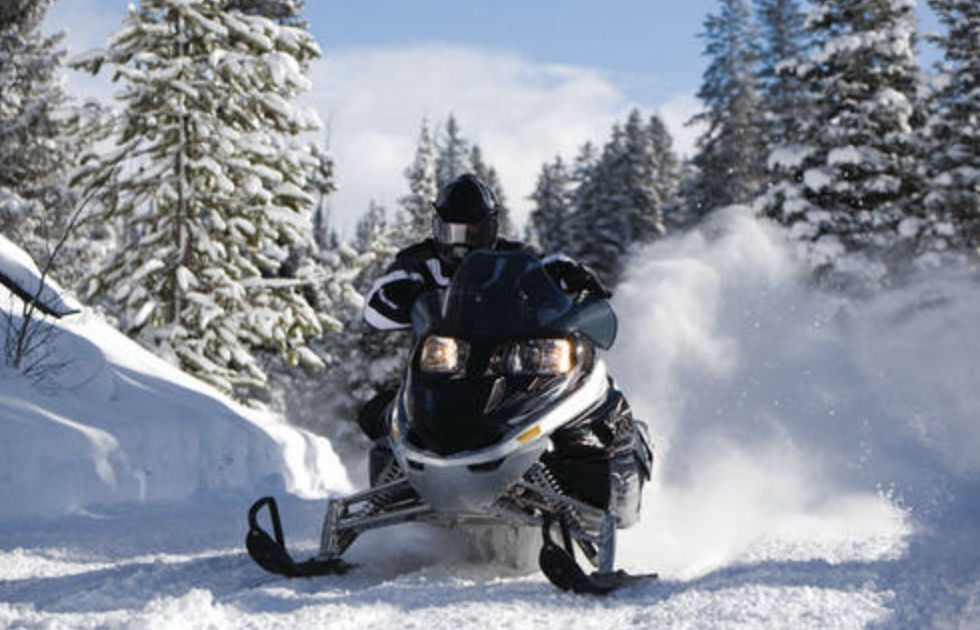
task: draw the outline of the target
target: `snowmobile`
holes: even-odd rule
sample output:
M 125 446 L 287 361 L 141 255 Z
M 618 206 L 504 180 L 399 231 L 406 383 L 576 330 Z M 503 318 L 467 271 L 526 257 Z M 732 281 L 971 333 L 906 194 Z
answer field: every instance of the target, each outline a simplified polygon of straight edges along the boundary
M 620 391 L 615 388 L 596 349 L 609 349 L 616 337 L 616 316 L 606 300 L 584 291 L 573 296 L 558 287 L 535 256 L 525 252 L 475 251 L 464 260 L 447 289 L 422 295 L 412 309 L 414 348 L 404 381 L 382 417 L 387 429 L 370 456 L 370 489 L 347 496 L 328 499 L 318 555 L 298 564 L 287 553 L 275 500 L 261 497 L 249 510 L 246 546 L 251 557 L 266 570 L 291 577 L 346 573 L 351 567 L 341 556 L 360 533 L 413 520 L 447 526 L 488 525 L 541 528 L 542 546 L 537 560 L 542 571 L 560 589 L 600 595 L 656 574 L 632 575 L 614 568 L 616 530 L 638 522 L 643 482 L 650 478 L 653 457 L 643 423 L 634 419 Z M 267 506 L 274 538 L 258 524 L 258 513 Z M 594 570 L 586 574 L 575 558 L 576 546 Z

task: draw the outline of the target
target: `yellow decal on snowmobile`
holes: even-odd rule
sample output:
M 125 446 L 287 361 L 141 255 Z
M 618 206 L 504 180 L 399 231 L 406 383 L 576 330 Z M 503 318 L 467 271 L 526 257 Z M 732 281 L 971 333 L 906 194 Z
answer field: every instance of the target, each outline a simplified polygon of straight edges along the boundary
M 517 437 L 516 439 L 519 443 L 523 444 L 528 442 L 542 433 L 540 425 L 535 425 L 535 426 L 526 431 Z

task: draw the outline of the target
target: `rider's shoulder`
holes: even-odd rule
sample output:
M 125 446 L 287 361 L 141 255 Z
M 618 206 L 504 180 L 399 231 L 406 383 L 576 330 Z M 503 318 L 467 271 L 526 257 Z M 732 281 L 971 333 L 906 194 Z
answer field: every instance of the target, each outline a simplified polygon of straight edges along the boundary
M 395 261 L 403 264 L 408 263 L 422 263 L 426 260 L 437 256 L 437 251 L 433 239 L 429 238 L 406 247 L 399 251 L 395 256 Z
M 496 243 L 494 249 L 498 251 L 510 252 L 515 251 L 522 251 L 538 257 L 542 256 L 534 247 L 521 241 L 511 240 L 502 238 L 498 238 Z

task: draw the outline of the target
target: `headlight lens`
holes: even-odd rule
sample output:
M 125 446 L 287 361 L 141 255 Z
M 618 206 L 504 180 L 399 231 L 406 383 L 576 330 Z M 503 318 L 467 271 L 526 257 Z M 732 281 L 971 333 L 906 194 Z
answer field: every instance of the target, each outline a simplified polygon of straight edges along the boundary
M 460 372 L 465 365 L 468 352 L 468 346 L 465 341 L 443 336 L 431 335 L 424 340 L 419 361 L 421 370 L 432 373 L 453 374 Z
M 574 355 L 572 343 L 566 339 L 539 339 L 521 342 L 514 347 L 510 354 L 508 368 L 511 373 L 554 376 L 566 374 L 571 371 L 574 365 Z

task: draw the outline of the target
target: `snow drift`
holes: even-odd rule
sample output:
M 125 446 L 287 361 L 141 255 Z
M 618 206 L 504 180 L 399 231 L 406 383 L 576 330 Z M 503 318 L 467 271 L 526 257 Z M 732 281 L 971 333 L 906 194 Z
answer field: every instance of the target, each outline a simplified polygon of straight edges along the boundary
M 286 491 L 305 497 L 325 496 L 329 489 L 347 488 L 347 477 L 327 440 L 296 429 L 268 414 L 242 408 L 137 345 L 89 311 L 53 322 L 40 321 L 53 331 L 46 343 L 52 351 L 39 373 L 30 379 L 4 365 L 0 369 L 0 521 L 39 515 L 63 515 L 110 504 L 182 500 L 199 493 L 227 492 Z M 23 251 L 3 238 L 0 258 L 5 272 L 27 286 L 36 281 L 36 269 Z M 0 288 L 0 323 L 20 325 L 19 298 Z M 72 303 L 52 295 L 47 298 L 55 304 Z

